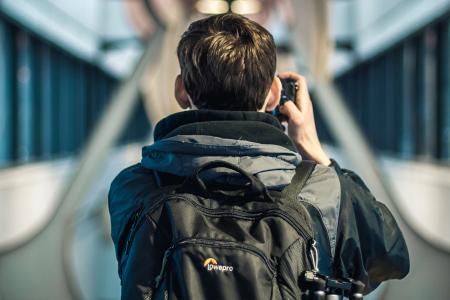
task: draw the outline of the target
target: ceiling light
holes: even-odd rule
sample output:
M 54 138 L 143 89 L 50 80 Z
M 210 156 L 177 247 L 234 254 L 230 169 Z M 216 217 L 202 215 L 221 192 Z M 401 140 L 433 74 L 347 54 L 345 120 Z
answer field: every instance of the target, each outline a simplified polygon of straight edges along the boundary
M 237 0 L 232 2 L 231 7 L 232 12 L 234 13 L 246 15 L 247 14 L 254 14 L 259 13 L 262 7 L 261 3 L 257 0 Z
M 228 12 L 229 8 L 227 1 L 219 0 L 200 0 L 198 1 L 197 1 L 195 6 L 196 6 L 197 11 L 204 14 L 219 14 Z

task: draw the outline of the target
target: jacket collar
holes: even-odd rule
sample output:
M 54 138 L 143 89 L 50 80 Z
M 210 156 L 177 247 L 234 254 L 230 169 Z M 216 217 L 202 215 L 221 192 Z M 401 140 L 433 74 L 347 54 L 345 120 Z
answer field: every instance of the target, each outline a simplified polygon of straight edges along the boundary
M 163 119 L 157 123 L 154 132 L 154 140 L 157 141 L 179 135 L 203 135 L 219 137 L 219 138 L 243 140 L 263 144 L 272 144 L 284 147 L 292 151 L 296 151 L 295 147 L 289 137 L 284 134 L 283 127 L 277 119 L 271 115 L 266 113 L 245 111 L 194 110 L 191 110 L 173 114 Z

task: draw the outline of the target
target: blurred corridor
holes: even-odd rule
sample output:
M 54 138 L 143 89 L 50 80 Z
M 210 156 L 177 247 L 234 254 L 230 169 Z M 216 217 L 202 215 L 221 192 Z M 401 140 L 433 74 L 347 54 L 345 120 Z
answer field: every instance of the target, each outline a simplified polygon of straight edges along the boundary
M 19 299 L 120 299 L 120 288 L 106 202 L 110 182 L 121 169 L 140 160 L 141 146 L 152 142 L 152 125 L 164 116 L 179 110 L 173 96 L 173 82 L 179 71 L 175 50 L 179 38 L 188 23 L 203 16 L 231 10 L 257 20 L 273 33 L 279 50 L 278 70 L 295 70 L 307 76 L 316 110 L 319 134 L 330 155 L 361 174 L 375 195 L 393 211 L 407 239 L 412 262 L 411 272 L 405 280 L 388 282 L 364 299 L 448 299 L 450 271 L 450 0 L 172 0 L 0 0 L 0 300 Z

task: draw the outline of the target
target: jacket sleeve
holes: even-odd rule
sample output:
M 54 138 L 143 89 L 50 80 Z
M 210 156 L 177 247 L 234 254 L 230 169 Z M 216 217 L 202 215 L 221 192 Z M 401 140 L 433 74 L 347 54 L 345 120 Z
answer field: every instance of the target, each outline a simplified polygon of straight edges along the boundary
M 112 182 L 108 198 L 108 202 L 111 220 L 111 234 L 116 250 L 122 289 L 121 299 L 143 299 L 152 298 L 154 280 L 160 271 L 165 249 L 169 248 L 167 233 L 159 229 L 155 222 L 146 213 L 146 208 L 151 207 L 159 185 L 153 171 L 145 168 L 140 164 L 136 164 L 120 172 Z
M 159 229 L 156 223 L 150 217 L 145 216 L 134 237 L 130 247 L 126 262 L 123 267 L 122 280 L 122 288 L 121 299 L 131 300 L 134 299 L 152 299 L 154 292 L 154 280 L 159 275 L 165 251 L 170 245 L 166 233 Z
M 384 204 L 377 201 L 363 182 L 356 174 L 348 170 L 342 169 L 333 160 L 332 165 L 338 174 L 341 186 L 341 201 L 338 222 L 336 248 L 333 265 L 335 276 L 343 278 L 351 278 L 362 281 L 365 285 L 365 294 L 371 292 L 383 281 L 390 279 L 401 279 L 407 275 L 410 267 L 408 250 L 401 231 L 391 213 Z
M 147 197 L 156 186 L 156 183 L 152 171 L 145 169 L 140 164 L 136 164 L 121 171 L 112 182 L 108 196 L 108 206 L 110 215 L 111 227 L 111 236 L 115 247 L 116 255 L 119 265 L 119 275 L 121 275 L 122 266 L 124 261 L 123 253 L 125 249 L 129 236 L 128 236 L 136 216 L 142 208 L 144 202 Z

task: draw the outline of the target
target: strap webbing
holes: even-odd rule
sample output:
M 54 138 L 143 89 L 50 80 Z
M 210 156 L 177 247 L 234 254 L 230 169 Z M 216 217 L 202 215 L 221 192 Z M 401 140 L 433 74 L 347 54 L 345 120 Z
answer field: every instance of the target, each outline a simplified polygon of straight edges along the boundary
M 282 197 L 292 200 L 296 200 L 303 187 L 315 168 L 316 164 L 314 161 L 303 160 L 297 167 L 295 173 L 294 177 L 292 178 L 291 183 L 282 190 Z

